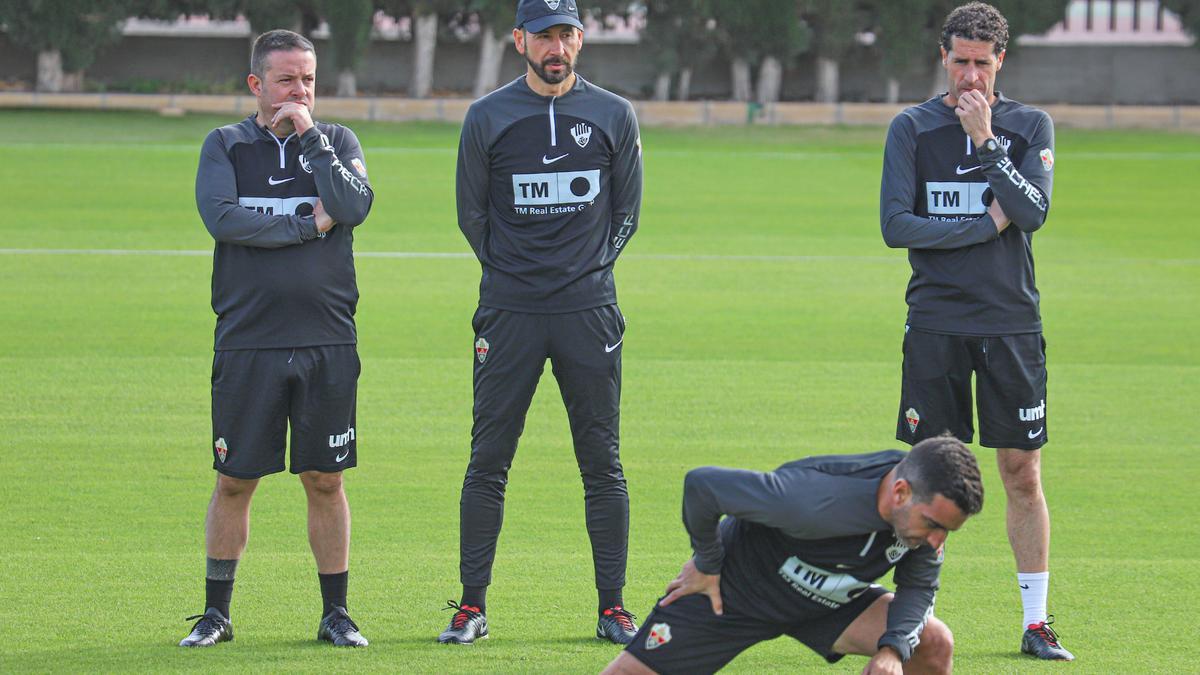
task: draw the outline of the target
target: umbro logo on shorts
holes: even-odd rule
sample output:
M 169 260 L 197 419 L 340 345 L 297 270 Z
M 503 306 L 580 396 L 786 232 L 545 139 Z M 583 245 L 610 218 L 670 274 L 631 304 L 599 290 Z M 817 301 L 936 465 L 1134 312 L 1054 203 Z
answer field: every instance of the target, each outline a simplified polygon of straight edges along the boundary
M 1038 405 L 1028 408 L 1023 408 L 1019 409 L 1019 419 L 1024 422 L 1031 421 L 1036 421 L 1045 418 L 1046 410 L 1045 400 L 1043 398 Z
M 355 431 L 354 427 L 349 427 L 346 432 L 329 436 L 328 444 L 330 448 L 340 448 L 345 446 L 350 442 L 355 440 Z

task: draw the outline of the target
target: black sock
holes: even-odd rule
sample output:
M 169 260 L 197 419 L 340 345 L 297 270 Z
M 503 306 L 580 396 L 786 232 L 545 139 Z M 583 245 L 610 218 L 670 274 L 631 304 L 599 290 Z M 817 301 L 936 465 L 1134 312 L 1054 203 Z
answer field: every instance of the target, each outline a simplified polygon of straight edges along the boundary
M 599 605 L 599 611 L 602 615 L 606 609 L 617 607 L 623 607 L 623 600 L 622 593 L 623 589 L 618 588 L 613 590 L 598 589 Z
M 323 616 L 328 615 L 334 607 L 346 608 L 346 602 L 348 582 L 348 571 L 340 573 L 330 574 L 318 574 L 323 604 Z
M 464 605 L 479 608 L 480 613 L 486 614 L 486 598 L 487 586 L 468 586 L 464 585 L 460 605 Z
M 218 580 L 206 578 L 206 608 L 216 608 L 226 619 L 230 618 L 230 605 L 234 582 L 234 579 Z

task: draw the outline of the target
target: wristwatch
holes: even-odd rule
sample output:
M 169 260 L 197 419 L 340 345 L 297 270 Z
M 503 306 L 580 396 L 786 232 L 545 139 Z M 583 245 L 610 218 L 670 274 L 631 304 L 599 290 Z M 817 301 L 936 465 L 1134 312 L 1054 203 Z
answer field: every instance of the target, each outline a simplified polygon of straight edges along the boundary
M 995 138 L 988 138 L 985 142 L 984 147 L 986 152 L 990 154 L 997 152 L 999 150 L 999 146 Z

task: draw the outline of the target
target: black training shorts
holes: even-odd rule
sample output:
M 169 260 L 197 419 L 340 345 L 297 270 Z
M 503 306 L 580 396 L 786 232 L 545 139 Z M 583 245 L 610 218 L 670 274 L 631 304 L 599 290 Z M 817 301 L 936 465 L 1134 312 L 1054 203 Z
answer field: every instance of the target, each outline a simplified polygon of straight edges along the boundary
M 361 365 L 354 344 L 289 349 L 227 350 L 215 351 L 212 376 L 213 466 L 220 473 L 237 478 L 250 479 L 285 470 L 284 458 L 289 422 L 291 429 L 290 471 L 296 474 L 307 471 L 338 472 L 356 465 L 355 421 L 357 382 Z
M 787 635 L 803 643 L 831 663 L 838 661 L 845 655 L 833 652 L 833 645 L 850 624 L 888 590 L 873 584 L 852 601 L 836 610 L 815 609 L 812 618 L 800 622 L 785 624 L 748 616 L 726 602 L 723 615 L 714 615 L 709 597 L 702 595 L 687 595 L 665 607 L 656 605 L 626 650 L 649 668 L 660 674 L 684 673 L 689 674 L 713 673 L 724 667 L 739 654 L 757 643 Z
M 1040 333 L 992 337 L 961 336 L 931 333 L 907 328 L 903 344 L 903 380 L 897 427 L 897 439 L 910 444 L 948 431 L 965 443 L 973 440 L 971 375 L 975 378 L 981 445 L 990 448 L 1038 449 L 1048 441 L 1046 406 L 1047 380 L 1045 342 Z

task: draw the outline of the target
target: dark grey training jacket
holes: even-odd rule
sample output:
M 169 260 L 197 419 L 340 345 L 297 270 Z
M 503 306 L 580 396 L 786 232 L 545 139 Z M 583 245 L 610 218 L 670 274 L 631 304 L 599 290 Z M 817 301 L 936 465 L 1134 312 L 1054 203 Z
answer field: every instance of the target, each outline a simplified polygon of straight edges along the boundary
M 480 305 L 527 313 L 565 313 L 616 303 L 613 263 L 637 228 L 642 194 L 642 166 L 639 130 L 631 103 L 579 77 L 570 92 L 558 97 L 543 97 L 529 88 L 523 76 L 473 103 L 465 118 L 460 141 L 456 184 L 459 225 L 482 265 Z
M 215 346 L 216 350 L 306 347 L 356 343 L 354 315 L 358 297 L 352 251 L 354 228 L 365 220 L 373 201 L 361 148 L 353 132 L 341 125 L 318 123 L 300 138 L 293 134 L 281 140 L 250 117 L 240 123 L 214 129 L 203 143 L 196 180 L 196 202 L 203 222 L 215 240 L 211 304 L 216 315 Z M 312 212 L 318 198 L 337 225 L 325 235 L 318 234 Z
M 930 332 L 974 336 L 997 336 L 1040 332 L 1039 294 L 1035 284 L 1032 250 L 1033 233 L 1043 225 L 1048 215 L 1053 178 L 1054 124 L 1045 112 L 1008 99 L 998 92 L 992 108 L 992 128 L 1000 146 L 994 154 L 975 147 L 953 110 L 939 96 L 901 112 L 892 122 L 886 141 L 880 200 L 880 223 L 887 246 L 908 248 L 913 273 L 906 294 L 909 326 Z M 999 236 L 987 208 L 995 198 L 1012 222 Z
M 943 553 L 928 546 L 909 550 L 879 513 L 875 494 L 883 477 L 906 455 L 900 450 L 891 450 L 867 454 L 812 457 L 788 463 L 769 473 L 704 466 L 686 474 L 682 515 L 692 542 L 697 570 L 709 574 L 721 574 L 721 597 L 744 613 L 773 623 L 792 624 L 846 604 L 865 591 L 895 565 L 896 595 L 889 607 L 886 630 L 877 644 L 892 647 L 907 661 L 933 608 Z

